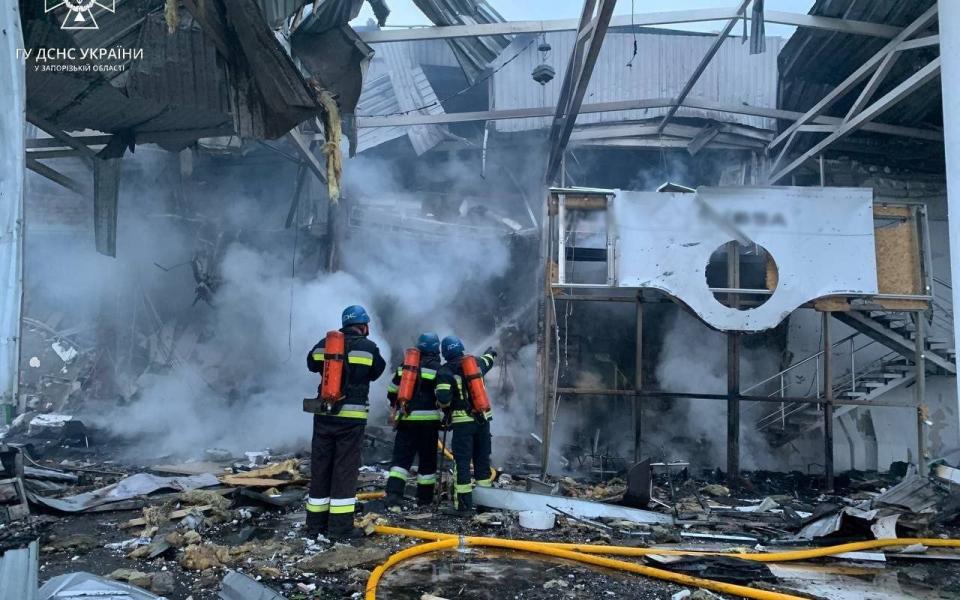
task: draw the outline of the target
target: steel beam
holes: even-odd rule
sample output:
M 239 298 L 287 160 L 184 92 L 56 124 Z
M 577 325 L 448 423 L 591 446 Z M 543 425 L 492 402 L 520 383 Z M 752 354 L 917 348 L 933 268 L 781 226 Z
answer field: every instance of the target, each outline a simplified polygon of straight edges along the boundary
M 791 137 L 794 132 L 801 126 L 806 124 L 826 110 L 875 70 L 888 54 L 896 50 L 900 44 L 921 31 L 931 24 L 936 17 L 937 10 L 934 6 L 905 28 L 876 54 L 869 59 L 822 99 L 780 134 L 768 147 L 769 152 Z
M 85 195 L 88 191 L 81 183 L 70 177 L 59 172 L 35 159 L 28 156 L 26 159 L 26 166 L 27 168 L 57 184 L 80 195 Z
M 630 389 L 558 388 L 555 392 L 559 395 L 572 396 L 626 397 L 640 396 L 646 398 L 709 400 L 722 401 L 726 402 L 729 398 L 728 394 L 713 394 L 678 392 L 645 389 L 638 392 Z M 754 402 L 775 404 L 794 403 L 823 405 L 827 402 L 821 397 L 796 397 L 762 396 L 745 395 L 741 394 L 736 398 L 742 402 Z M 915 401 L 900 402 L 881 400 L 835 399 L 832 403 L 836 406 L 859 406 L 882 407 L 915 408 Z
M 358 32 L 359 39 L 367 43 L 373 43 L 508 35 L 578 30 L 579 21 L 575 19 L 559 20 L 536 20 L 454 26 L 443 26 Z M 900 32 L 900 28 L 882 24 L 781 11 L 765 10 L 764 21 L 770 23 L 824 30 L 889 39 L 893 38 Z M 637 14 L 612 17 L 610 28 L 628 28 L 636 26 L 651 26 L 728 20 L 737 17 L 736 7 L 727 7 Z
M 878 116 L 938 76 L 940 72 L 941 58 L 938 57 L 925 67 L 921 69 L 876 102 L 842 125 L 832 134 L 802 154 L 791 163 L 768 179 L 768 183 L 775 184 L 803 164 L 810 158 L 822 152 L 832 144 L 859 129 L 867 122 Z
M 616 0 L 585 0 L 578 30 L 578 40 L 574 47 L 566 72 L 548 140 L 549 154 L 545 179 L 548 184 L 553 182 L 559 169 L 571 133 L 575 124 L 616 4 Z M 589 30 L 589 34 L 581 35 Z
M 926 383 L 925 346 L 926 338 L 924 316 L 922 310 L 912 314 L 915 326 L 915 355 L 914 359 L 915 377 L 914 393 L 917 415 L 917 463 L 920 473 L 927 473 L 926 452 L 925 413 L 926 409 L 925 405 Z
M 430 115 L 415 114 L 385 117 L 358 117 L 358 128 L 387 127 L 398 127 L 418 125 L 500 120 L 552 116 L 556 111 L 556 107 L 538 107 L 531 108 L 453 113 Z M 683 107 L 793 121 L 801 117 L 803 113 L 773 108 L 744 105 L 729 105 L 708 99 L 688 97 L 683 103 Z M 581 105 L 580 114 L 664 108 L 671 106 L 672 100 L 668 98 L 656 98 L 588 104 Z M 938 131 L 876 123 L 867 123 L 861 128 L 866 131 L 933 141 L 943 141 L 942 133 Z M 843 124 L 843 119 L 837 117 L 819 116 L 812 119 L 816 124 L 838 126 Z
M 895 65 L 901 55 L 899 52 L 890 52 L 883 59 L 849 110 L 844 120 L 846 123 L 862 111 L 869 103 L 881 85 Z M 784 152 L 788 151 L 790 144 L 784 145 Z
M 709 49 L 688 80 L 664 117 L 658 127 L 657 133 L 661 134 L 671 119 L 676 113 L 722 45 L 726 40 L 728 36 L 741 17 L 752 0 L 742 0 L 735 16 L 729 20 L 723 29 L 718 35 Z
M 634 388 L 638 392 L 642 390 L 643 384 L 643 319 L 644 305 L 642 299 L 638 294 L 636 301 L 635 367 Z M 642 417 L 643 403 L 642 396 L 637 395 L 632 399 L 634 440 L 634 462 L 640 462 L 642 451 Z
M 86 145 L 72 136 L 61 130 L 53 124 L 44 119 L 37 116 L 28 116 L 28 121 L 60 142 L 76 151 L 80 157 L 86 162 L 88 166 L 92 167 L 94 163 L 95 153 Z
M 291 141 L 297 151 L 304 160 L 307 166 L 322 183 L 327 184 L 327 179 L 325 167 L 313 153 L 311 149 L 312 143 L 307 141 L 297 128 L 293 128 L 288 132 L 287 136 Z

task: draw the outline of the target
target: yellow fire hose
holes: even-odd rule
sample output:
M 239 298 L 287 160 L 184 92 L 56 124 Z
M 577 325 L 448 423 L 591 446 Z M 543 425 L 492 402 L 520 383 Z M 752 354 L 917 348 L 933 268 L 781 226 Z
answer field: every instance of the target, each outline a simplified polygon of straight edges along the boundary
M 796 596 L 694 577 L 642 565 L 570 551 L 535 542 L 526 542 L 504 539 L 469 537 L 440 540 L 419 545 L 391 555 L 386 562 L 379 566 L 372 572 L 367 584 L 365 596 L 366 600 L 376 600 L 376 590 L 382 576 L 391 567 L 404 560 L 439 550 L 455 548 L 462 544 L 470 546 L 502 548 L 556 557 L 582 563 L 634 573 L 683 585 L 696 587 L 756 600 L 804 600 Z
M 647 548 L 548 542 L 536 542 L 540 545 L 588 554 L 602 554 L 620 556 L 638 556 L 655 555 L 678 556 L 698 556 L 709 555 L 733 557 L 758 562 L 783 562 L 798 561 L 872 549 L 920 544 L 929 547 L 952 548 L 960 548 L 960 540 L 954 539 L 924 538 L 897 538 L 854 542 L 833 546 L 772 553 L 762 553 L 758 552 L 744 553 Z M 457 535 L 385 526 L 376 526 L 375 532 L 385 535 L 396 535 L 427 540 L 443 540 L 456 539 Z M 499 540 L 499 538 L 477 538 L 489 540 Z
M 624 556 L 665 555 L 677 555 L 700 556 L 705 555 L 728 556 L 759 562 L 780 562 L 797 561 L 871 549 L 919 544 L 930 547 L 960 548 L 960 540 L 931 538 L 905 538 L 862 541 L 821 548 L 772 553 L 734 553 L 560 543 L 477 537 L 460 537 L 450 534 L 384 526 L 376 526 L 375 532 L 385 535 L 397 535 L 434 541 L 396 553 L 372 573 L 366 588 L 366 600 L 375 600 L 377 586 L 383 574 L 391 567 L 402 560 L 438 550 L 456 547 L 460 545 L 504 548 L 542 554 L 598 566 L 621 570 L 676 583 L 758 600 L 799 600 L 795 596 L 703 579 L 623 561 L 594 556 L 592 554 L 604 554 Z

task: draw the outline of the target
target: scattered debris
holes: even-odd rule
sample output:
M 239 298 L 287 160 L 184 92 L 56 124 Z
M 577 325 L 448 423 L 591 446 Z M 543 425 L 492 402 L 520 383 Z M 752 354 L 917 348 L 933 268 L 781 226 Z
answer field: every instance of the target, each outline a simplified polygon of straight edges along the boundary
M 147 495 L 162 489 L 169 489 L 181 491 L 218 485 L 219 481 L 216 477 L 209 474 L 179 477 L 161 477 L 145 473 L 138 473 L 109 486 L 94 491 L 59 499 L 39 497 L 31 499 L 50 508 L 63 512 L 82 512 L 99 506 Z
M 665 514 L 565 497 L 560 497 L 503 489 L 478 487 L 474 491 L 474 501 L 479 505 L 491 508 L 520 511 L 531 510 L 550 512 L 549 505 L 553 505 L 560 509 L 576 516 L 588 518 L 609 517 L 644 523 L 672 523 L 672 517 Z
M 284 597 L 263 585 L 246 575 L 235 571 L 228 571 L 224 577 L 222 583 L 222 589 L 219 594 L 220 600 L 285 600 Z
M 303 572 L 328 573 L 333 573 L 347 570 L 352 568 L 379 564 L 386 560 L 392 552 L 385 548 L 377 546 L 366 546 L 358 547 L 346 545 L 336 544 L 330 550 L 307 558 L 297 563 L 297 567 Z
M 100 600 L 159 600 L 160 597 L 130 584 L 114 581 L 85 572 L 78 572 L 54 577 L 42 586 L 39 591 L 40 600 L 68 600 L 87 597 L 94 597 Z
M 39 552 L 38 544 L 35 540 L 24 548 L 12 549 L 0 553 L 0 600 L 38 600 L 38 572 L 39 568 L 38 559 Z

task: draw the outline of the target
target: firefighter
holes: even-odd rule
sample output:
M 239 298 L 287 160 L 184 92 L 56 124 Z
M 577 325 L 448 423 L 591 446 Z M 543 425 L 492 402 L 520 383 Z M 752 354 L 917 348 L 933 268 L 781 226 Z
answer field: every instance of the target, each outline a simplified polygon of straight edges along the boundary
M 437 372 L 441 365 L 439 336 L 435 333 L 423 333 L 418 339 L 415 352 L 407 352 L 408 357 L 396 370 L 392 381 L 388 388 L 388 396 L 391 412 L 391 419 L 396 428 L 393 456 L 386 487 L 388 506 L 399 506 L 414 459 L 418 458 L 417 488 L 416 499 L 418 506 L 430 505 L 433 500 L 437 474 L 437 443 L 442 414 L 438 408 L 435 391 Z M 412 375 L 414 383 L 409 394 L 402 382 L 405 369 L 409 370 L 408 378 Z
M 468 375 L 464 370 L 466 356 L 463 342 L 453 335 L 442 339 L 441 350 L 445 362 L 438 371 L 436 390 L 438 404 L 444 411 L 448 411 L 453 434 L 452 447 L 456 471 L 454 506 L 461 514 L 473 511 L 473 502 L 470 464 L 473 463 L 473 475 L 477 486 L 488 487 L 492 485 L 490 422 L 492 418 L 492 412 L 482 387 L 482 378 L 491 368 L 497 353 L 493 348 L 489 348 L 474 361 L 479 372 L 475 374 L 480 388 L 472 387 Z M 471 393 L 471 389 L 482 393 L 482 399 L 475 393 Z
M 363 531 L 355 528 L 353 522 L 358 473 L 361 462 L 362 443 L 368 414 L 369 385 L 383 374 L 386 364 L 376 344 L 368 338 L 370 318 L 363 307 L 354 305 L 345 309 L 342 314 L 343 354 L 324 350 L 331 333 L 312 348 L 307 357 L 307 366 L 311 372 L 324 374 L 324 361 L 342 361 L 340 390 L 335 394 L 339 399 L 331 406 L 319 403 L 308 409 L 306 400 L 304 409 L 314 413 L 313 434 L 311 452 L 311 477 L 307 507 L 307 531 L 312 536 L 321 533 L 333 539 L 348 539 L 362 537 Z

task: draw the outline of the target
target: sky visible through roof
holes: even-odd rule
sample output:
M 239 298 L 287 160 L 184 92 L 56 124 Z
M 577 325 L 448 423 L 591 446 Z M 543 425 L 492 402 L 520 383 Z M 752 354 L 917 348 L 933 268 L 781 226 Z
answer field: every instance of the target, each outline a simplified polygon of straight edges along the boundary
M 583 0 L 487 0 L 508 21 L 558 19 L 577 19 L 583 6 Z M 638 14 L 693 9 L 733 7 L 739 4 L 734 0 L 618 0 L 615 15 L 630 15 L 632 10 Z M 431 24 L 411 0 L 387 0 L 392 12 L 388 20 L 388 27 L 426 25 Z M 766 9 L 803 13 L 807 14 L 814 0 L 766 0 Z M 722 22 L 704 22 L 668 26 L 673 29 L 714 32 L 724 27 Z M 768 23 L 767 35 L 789 37 L 796 28 Z M 374 15 L 366 3 L 354 25 L 361 25 Z

